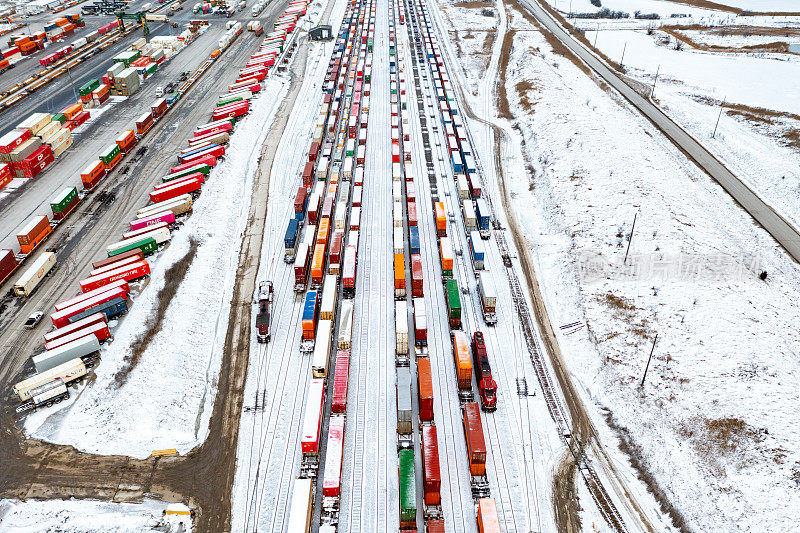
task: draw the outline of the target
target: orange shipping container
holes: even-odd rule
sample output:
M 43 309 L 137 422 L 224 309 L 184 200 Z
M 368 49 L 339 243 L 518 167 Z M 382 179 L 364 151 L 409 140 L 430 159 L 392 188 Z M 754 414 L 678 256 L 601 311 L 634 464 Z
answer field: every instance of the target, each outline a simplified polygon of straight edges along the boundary
M 449 239 L 442 239 L 440 242 L 440 258 L 442 263 L 442 267 L 443 271 L 448 271 L 452 272 L 453 268 L 453 257 L 452 250 Z
M 330 219 L 326 217 L 321 219 L 318 227 L 318 231 L 316 241 L 317 244 L 322 244 L 324 249 L 326 244 L 327 244 L 330 227 Z
M 394 254 L 394 276 L 395 284 L 394 286 L 396 290 L 400 290 L 405 289 L 405 271 L 404 254 Z
M 471 390 L 472 368 L 469 347 L 469 339 L 466 333 L 462 331 L 455 331 L 453 334 L 453 349 L 455 364 L 457 371 L 458 387 L 464 390 Z
M 83 111 L 83 107 L 81 103 L 78 103 L 71 105 L 64 109 L 63 112 L 67 120 L 71 120 L 78 114 Z
M 311 267 L 312 285 L 321 285 L 323 281 L 323 277 L 325 257 L 325 245 L 318 243 L 315 245 Z
M 447 232 L 446 219 L 444 204 L 441 202 L 435 202 L 435 214 L 436 222 L 437 236 L 441 237 L 446 236 Z
M 477 515 L 477 518 L 479 533 L 500 533 L 499 518 L 495 502 L 493 498 L 483 498 L 479 500 Z
M 95 180 L 103 175 L 105 171 L 102 161 L 98 160 L 95 160 L 87 166 L 81 174 L 82 182 L 86 185 L 93 183 Z
M 122 152 L 127 152 L 130 148 L 134 146 L 136 141 L 136 137 L 135 133 L 132 129 L 128 129 L 123 132 L 116 140 L 116 142 Z

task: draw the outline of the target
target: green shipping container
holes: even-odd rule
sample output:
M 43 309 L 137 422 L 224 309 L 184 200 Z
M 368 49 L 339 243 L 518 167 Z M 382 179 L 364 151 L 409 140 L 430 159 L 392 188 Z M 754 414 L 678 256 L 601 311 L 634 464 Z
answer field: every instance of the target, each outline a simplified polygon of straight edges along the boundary
M 416 488 L 415 475 L 414 450 L 402 450 L 398 453 L 399 457 L 399 481 L 400 503 L 400 522 L 412 522 L 416 523 Z
M 120 153 L 120 147 L 115 143 L 112 145 L 110 145 L 99 154 L 99 159 L 105 164 L 111 163 L 114 158 Z
M 461 318 L 461 305 L 459 291 L 457 281 L 452 279 L 446 281 L 447 302 L 449 313 L 449 318 Z
M 202 172 L 206 177 L 210 172 L 210 166 L 206 164 L 199 164 L 179 172 L 164 176 L 161 179 L 162 183 L 174 180 L 197 172 Z
M 50 203 L 53 214 L 63 211 L 78 195 L 77 188 L 73 186 L 74 187 L 67 187 L 56 196 Z
M 132 243 L 108 253 L 108 257 L 112 257 L 121 254 L 125 252 L 139 248 L 146 255 L 156 251 L 158 248 L 156 241 L 151 237 L 148 238 L 131 242 Z
M 218 107 L 239 101 L 243 101 L 244 99 L 240 96 L 231 96 L 220 100 L 216 105 L 216 107 Z
M 64 114 L 60 113 L 59 113 L 52 115 L 52 121 L 57 121 L 61 123 L 62 125 L 66 122 L 66 118 Z
M 99 87 L 100 83 L 98 79 L 93 79 L 83 85 L 79 90 L 80 95 L 87 95 L 91 93 L 91 92 Z
M 158 66 L 157 63 L 151 63 L 145 68 L 145 72 L 149 75 L 150 75 L 156 71 Z
M 371 74 L 365 74 L 364 78 L 366 82 L 371 82 Z

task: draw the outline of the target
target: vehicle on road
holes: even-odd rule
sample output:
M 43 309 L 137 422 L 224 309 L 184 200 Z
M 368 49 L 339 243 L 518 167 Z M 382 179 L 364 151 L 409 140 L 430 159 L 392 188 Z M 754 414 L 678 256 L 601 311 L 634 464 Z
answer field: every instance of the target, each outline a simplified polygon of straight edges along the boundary
M 256 317 L 257 339 L 259 343 L 268 343 L 271 339 L 270 327 L 271 319 L 271 308 L 274 291 L 272 281 L 262 281 L 259 285 L 258 303 L 259 309 Z
M 158 97 L 163 97 L 164 93 L 164 88 L 160 86 L 156 88 L 155 96 Z
M 35 311 L 28 316 L 24 323 L 24 326 L 29 329 L 34 329 L 40 322 L 44 315 L 44 312 L 40 311 Z

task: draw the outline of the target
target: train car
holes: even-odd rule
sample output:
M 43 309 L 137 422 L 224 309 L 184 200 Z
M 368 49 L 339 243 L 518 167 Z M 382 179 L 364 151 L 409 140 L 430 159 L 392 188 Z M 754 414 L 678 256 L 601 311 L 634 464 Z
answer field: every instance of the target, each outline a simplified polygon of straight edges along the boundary
M 407 305 L 407 300 L 399 300 L 395 302 L 395 322 L 396 344 L 396 355 L 408 355 L 408 328 Z
M 481 477 L 486 475 L 486 457 L 487 453 L 480 414 L 480 408 L 477 402 L 467 402 L 463 408 L 463 423 L 467 446 L 468 459 L 470 466 L 471 475 Z
M 311 262 L 311 289 L 317 289 L 322 286 L 325 269 L 325 255 L 326 247 L 325 243 L 316 242 L 313 249 L 313 254 Z
M 446 298 L 448 309 L 449 324 L 451 329 L 461 329 L 461 304 L 459 290 L 457 282 L 455 279 L 447 279 L 445 286 Z
M 318 317 L 318 294 L 316 290 L 307 292 L 303 308 L 302 321 L 302 334 L 301 351 L 306 352 L 312 352 L 314 344 L 315 333 Z
M 473 372 L 470 354 L 470 342 L 466 333 L 462 331 L 455 331 L 452 335 L 454 361 L 457 373 L 458 386 L 460 395 L 471 398 L 472 394 L 472 372 Z
M 493 378 L 487 350 L 485 344 L 482 332 L 477 331 L 473 334 L 472 345 L 472 351 L 476 380 L 483 410 L 488 411 L 492 411 L 496 410 L 497 392 L 497 384 Z
M 414 320 L 415 340 L 415 345 L 421 348 L 427 347 L 427 322 L 425 301 L 423 297 L 413 298 L 414 312 L 413 316 Z
M 318 456 L 324 399 L 324 391 L 325 383 L 324 379 L 311 379 L 304 412 L 301 440 L 301 451 L 304 456 Z
M 292 490 L 291 503 L 288 516 L 288 531 L 302 533 L 310 532 L 311 528 L 313 504 L 313 491 L 312 493 L 313 480 L 309 478 L 299 478 L 295 480 Z
M 337 348 L 341 350 L 348 350 L 351 348 L 352 336 L 354 302 L 351 300 L 342 300 L 339 319 L 339 333 L 337 343 Z
M 395 299 L 401 299 L 406 297 L 405 256 L 401 253 L 394 253 L 394 291 Z
M 342 414 L 346 412 L 348 391 L 349 371 L 349 365 L 351 354 L 350 349 L 346 350 L 338 350 L 337 352 L 334 373 L 334 377 L 331 408 L 333 413 L 338 413 Z
M 424 495 L 424 501 L 426 506 L 437 506 L 441 504 L 440 487 L 441 489 L 441 476 L 440 472 L 438 442 L 436 426 L 432 425 L 424 425 L 421 429 L 421 440 Z
M 356 246 L 353 244 L 349 244 L 345 249 L 343 268 L 343 294 L 344 298 L 353 298 L 355 294 L 355 284 L 357 260 Z
M 453 250 L 450 238 L 446 237 L 439 238 L 440 252 L 440 257 L 443 279 L 447 280 L 451 280 L 453 276 Z
M 298 248 L 298 251 L 295 257 L 294 263 L 295 283 L 294 288 L 295 292 L 301 292 L 305 290 L 307 279 L 307 274 L 310 268 L 311 256 L 309 252 L 309 245 L 306 243 L 301 243 Z
M 396 399 L 397 421 L 397 433 L 403 435 L 410 435 L 413 429 L 412 418 L 413 409 L 412 400 L 412 380 L 409 366 L 404 366 L 396 368 Z M 406 439 L 401 438 L 400 447 Z
M 417 515 L 416 502 L 416 485 L 414 453 L 413 449 L 403 449 L 398 452 L 398 465 L 400 506 L 400 529 L 416 529 L 416 519 Z
M 294 205 L 295 218 L 301 223 L 305 217 L 305 213 L 308 203 L 308 193 L 309 189 L 305 187 L 300 186 L 297 193 L 295 198 Z
M 313 351 L 312 364 L 312 375 L 316 378 L 324 378 L 327 374 L 330 357 L 332 330 L 332 320 L 328 319 L 320 319 L 318 323 L 315 339 L 315 343 Z
M 433 399 L 433 388 L 430 358 L 424 357 L 417 360 L 418 389 L 419 417 L 422 422 L 431 422 L 434 420 Z
M 274 295 L 274 289 L 271 281 L 266 280 L 260 282 L 259 286 L 258 305 L 258 309 L 255 322 L 257 340 L 261 343 L 269 342 L 271 339 L 270 327 L 271 323 L 271 308 Z
M 477 220 L 475 211 L 473 201 L 469 199 L 462 200 L 462 214 L 467 233 L 477 230 Z
M 285 251 L 284 260 L 285 263 L 293 263 L 295 259 L 299 240 L 300 222 L 295 218 L 290 218 L 288 224 L 287 229 L 285 233 L 284 240 Z
M 411 256 L 411 269 L 412 291 L 412 297 L 416 298 L 420 298 L 424 296 L 423 271 L 423 267 L 421 257 L 420 255 L 415 254 Z
M 339 275 L 341 270 L 341 263 L 342 253 L 344 246 L 344 231 L 336 229 L 333 234 L 330 247 L 328 265 L 328 273 L 334 275 Z
M 481 197 L 482 191 L 479 179 L 476 174 L 468 174 L 467 178 L 470 191 L 470 198 L 475 199 Z
M 409 248 L 411 254 L 420 254 L 420 241 L 419 228 L 416 226 L 409 226 Z
M 470 251 L 473 264 L 473 268 L 477 271 L 483 270 L 485 263 L 485 247 L 478 231 L 471 231 L 469 234 L 469 239 Z
M 493 325 L 497 323 L 496 312 L 496 292 L 493 278 L 490 271 L 483 271 L 479 272 L 478 283 L 478 287 L 480 298 L 484 319 L 487 325 Z
M 478 529 L 479 533 L 500 533 L 501 531 L 498 513 L 497 511 L 496 504 L 493 498 L 482 498 L 478 500 L 477 521 Z
M 337 277 L 334 275 L 326 275 L 324 281 L 320 310 L 320 320 L 333 320 L 335 311 L 338 298 L 338 290 Z
M 342 465 L 343 447 L 346 417 L 339 415 L 331 415 L 329 423 L 325 465 L 323 477 L 323 498 L 338 498 L 340 493 Z M 327 507 L 326 502 L 323 500 L 323 507 Z

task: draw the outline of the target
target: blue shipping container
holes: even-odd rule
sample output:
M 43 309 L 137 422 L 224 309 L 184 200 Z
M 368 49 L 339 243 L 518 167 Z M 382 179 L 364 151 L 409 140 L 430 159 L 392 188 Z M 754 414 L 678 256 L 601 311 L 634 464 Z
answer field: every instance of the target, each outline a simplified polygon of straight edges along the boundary
M 420 254 L 420 245 L 419 228 L 416 226 L 410 226 L 409 229 L 410 253 L 413 254 Z
M 317 299 L 317 291 L 309 291 L 306 296 L 303 311 L 302 320 L 314 320 L 315 316 Z
M 289 220 L 287 229 L 285 235 L 284 240 L 285 248 L 287 252 L 294 251 L 296 247 L 297 242 L 298 228 L 299 223 L 297 219 L 293 218 Z
M 489 210 L 487 204 L 483 198 L 478 198 L 475 202 L 476 210 L 476 214 L 478 229 L 482 231 L 489 231 Z
M 453 163 L 454 172 L 463 172 L 463 165 L 461 157 L 459 152 L 455 151 L 451 153 L 452 165 Z
M 126 312 L 127 310 L 127 303 L 125 298 L 119 297 L 90 308 L 68 318 L 69 322 L 73 323 L 96 313 L 102 313 L 110 320 Z

